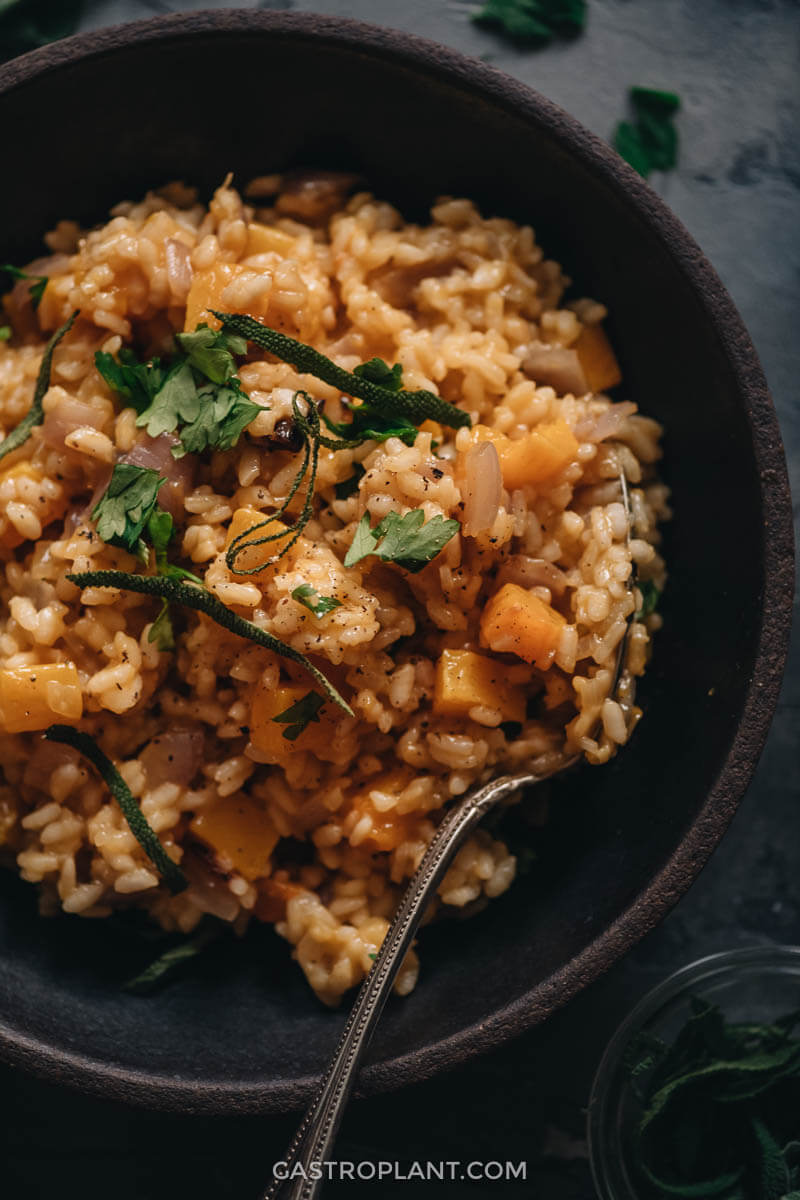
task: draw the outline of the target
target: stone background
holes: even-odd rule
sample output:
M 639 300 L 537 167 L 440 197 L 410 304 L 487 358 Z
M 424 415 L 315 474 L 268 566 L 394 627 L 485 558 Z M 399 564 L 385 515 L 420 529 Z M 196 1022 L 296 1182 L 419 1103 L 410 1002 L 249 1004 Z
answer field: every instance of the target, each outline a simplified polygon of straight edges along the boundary
M 707 252 L 744 315 L 766 368 L 782 427 L 796 497 L 800 495 L 800 407 L 796 390 L 800 367 L 800 230 L 800 3 L 796 0 L 590 0 L 586 35 L 539 51 L 519 50 L 470 22 L 471 4 L 447 0 L 269 0 L 258 6 L 356 17 L 418 33 L 484 59 L 537 88 L 606 139 L 625 111 L 626 90 L 632 83 L 678 91 L 682 97 L 680 166 L 654 183 Z M 526 1160 L 527 1184 L 365 1185 L 355 1190 L 377 1198 L 416 1195 L 590 1200 L 593 1194 L 583 1136 L 583 1113 L 593 1073 L 610 1034 L 638 997 L 668 973 L 704 954 L 737 946 L 800 941 L 800 761 L 797 736 L 800 705 L 800 639 L 796 636 L 782 697 L 761 765 L 733 826 L 697 884 L 664 922 L 613 970 L 538 1030 L 447 1075 L 405 1091 L 352 1105 L 337 1151 L 339 1159 Z M 258 1195 L 293 1131 L 294 1119 L 185 1119 L 132 1111 L 64 1092 L 0 1067 L 0 1177 L 8 1200 L 60 1196 L 122 1200 L 244 1200 Z M 160 13 L 211 7 L 210 3 L 157 0 L 87 0 L 82 29 Z M 344 1195 L 344 1188 L 330 1187 L 325 1196 Z M 217 7 L 249 7 L 231 0 Z

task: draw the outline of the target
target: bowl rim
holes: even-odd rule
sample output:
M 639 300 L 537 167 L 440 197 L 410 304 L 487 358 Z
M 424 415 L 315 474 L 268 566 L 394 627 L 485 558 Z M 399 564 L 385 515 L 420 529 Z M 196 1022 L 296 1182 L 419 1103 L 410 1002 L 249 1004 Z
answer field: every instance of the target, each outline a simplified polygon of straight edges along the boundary
M 338 46 L 395 61 L 417 72 L 470 92 L 534 125 L 546 125 L 634 217 L 650 225 L 693 290 L 726 354 L 743 398 L 761 484 L 762 512 L 769 531 L 764 546 L 765 597 L 754 669 L 731 748 L 700 810 L 668 860 L 612 924 L 553 974 L 481 1021 L 420 1048 L 363 1067 L 356 1095 L 366 1096 L 420 1081 L 502 1043 L 545 1019 L 613 964 L 664 917 L 699 874 L 732 819 L 758 761 L 775 708 L 788 647 L 794 584 L 792 514 L 787 472 L 779 427 L 759 360 L 740 315 L 713 267 L 682 223 L 653 190 L 604 141 L 539 92 L 486 63 L 419 36 L 347 18 L 301 13 L 235 9 L 165 15 L 76 35 L 28 53 L 0 67 L 0 97 L 35 81 L 40 75 L 104 55 L 154 43 L 239 33 Z M 187 1113 L 228 1114 L 284 1112 L 307 1101 L 319 1076 L 309 1075 L 276 1083 L 203 1081 L 142 1072 L 64 1050 L 0 1021 L 0 1058 L 56 1083 L 150 1108 Z
M 612 1035 L 599 1061 L 593 1078 L 587 1109 L 586 1129 L 591 1172 L 598 1200 L 635 1200 L 632 1192 L 623 1193 L 616 1190 L 609 1170 L 621 1170 L 620 1146 L 609 1144 L 606 1133 L 618 1087 L 618 1077 L 623 1064 L 623 1056 L 633 1036 L 655 1018 L 669 1002 L 688 995 L 697 988 L 701 990 L 716 978 L 756 967 L 764 973 L 790 973 L 800 981 L 800 944 L 763 943 L 710 953 L 683 966 L 662 979 L 641 997 L 623 1019 Z

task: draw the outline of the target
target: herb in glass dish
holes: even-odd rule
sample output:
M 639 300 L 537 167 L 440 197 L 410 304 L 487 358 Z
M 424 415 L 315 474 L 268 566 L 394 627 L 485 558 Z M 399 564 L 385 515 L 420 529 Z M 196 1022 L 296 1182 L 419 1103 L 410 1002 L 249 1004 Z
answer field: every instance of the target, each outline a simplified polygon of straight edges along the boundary
M 632 1161 L 643 1187 L 643 1197 L 718 1198 L 722 1200 L 800 1200 L 800 1039 L 791 1035 L 800 1021 L 800 1009 L 770 1023 L 728 1023 L 717 1005 L 693 997 L 690 1018 L 670 1045 L 646 1030 L 636 1037 L 626 1053 L 626 1070 L 643 1109 L 633 1131 Z

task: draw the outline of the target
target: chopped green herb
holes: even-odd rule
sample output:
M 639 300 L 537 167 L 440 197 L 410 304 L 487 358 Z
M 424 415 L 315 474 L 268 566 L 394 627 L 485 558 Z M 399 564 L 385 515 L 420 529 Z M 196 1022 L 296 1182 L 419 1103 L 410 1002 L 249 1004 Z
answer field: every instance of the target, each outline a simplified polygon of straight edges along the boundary
M 353 541 L 344 561 L 345 566 L 351 566 L 370 554 L 374 554 L 384 561 L 392 561 L 412 573 L 417 573 L 435 557 L 459 529 L 459 522 L 437 515 L 424 524 L 424 510 L 416 509 L 403 516 L 392 510 L 374 529 L 370 529 L 370 515 L 365 513 L 357 528 Z
M 397 414 L 385 415 L 367 401 L 357 405 L 344 404 L 353 419 L 348 422 L 333 422 L 323 414 L 322 418 L 327 428 L 339 437 L 352 440 L 358 443 L 369 440 L 382 442 L 391 437 L 397 437 L 407 445 L 413 445 L 419 432 L 417 426 L 405 417 Z
M 386 388 L 393 392 L 401 391 L 403 386 L 403 372 L 402 365 L 398 363 L 390 367 L 385 361 L 378 357 L 374 357 L 366 362 L 354 368 L 354 374 Z
M 90 761 L 106 784 L 119 805 L 131 831 L 173 893 L 186 889 L 187 880 L 178 866 L 169 856 L 145 817 L 127 785 L 115 766 L 89 735 L 70 726 L 55 724 L 44 731 L 44 736 L 47 740 L 71 746 Z
M 159 359 L 153 359 L 146 363 L 140 362 L 129 348 L 123 347 L 120 351 L 117 359 L 107 352 L 98 351 L 95 355 L 95 366 L 111 389 L 130 402 L 137 412 L 141 413 L 149 407 L 166 379 L 167 371 L 161 367 Z
M 680 98 L 674 93 L 636 87 L 630 89 L 630 97 L 636 113 L 635 123 L 621 121 L 617 126 L 614 137 L 614 145 L 620 155 L 643 177 L 647 178 L 653 170 L 668 170 L 676 165 L 678 154 L 678 134 L 672 121 L 680 106 Z
M 272 721 L 288 726 L 283 732 L 283 738 L 293 741 L 300 735 L 311 722 L 318 722 L 320 718 L 319 714 L 325 703 L 325 699 L 314 691 L 310 692 L 281 713 L 274 717 Z
M 243 338 L 230 334 L 223 330 L 215 331 L 203 322 L 192 332 L 178 333 L 175 339 L 186 355 L 189 365 L 211 381 L 219 384 L 227 382 L 236 374 L 236 364 L 233 355 L 244 356 L 247 352 L 247 343 Z
M 222 934 L 226 927 L 225 922 L 210 920 L 200 925 L 197 931 L 163 953 L 140 972 L 124 984 L 122 990 L 134 994 L 149 994 L 175 976 L 186 963 L 194 959 Z
M 368 957 L 374 962 L 377 957 L 377 953 L 375 952 L 369 952 Z
M 9 264 L 5 264 L 0 269 L 14 278 L 20 280 L 27 280 L 31 281 L 31 285 L 29 289 L 30 298 L 34 309 L 38 308 L 49 280 L 48 276 L 31 274 L 22 269 L 16 267 Z
M 107 490 L 92 511 L 91 516 L 96 523 L 98 536 L 106 543 L 124 548 L 132 553 L 138 553 L 140 539 L 156 507 L 158 492 L 166 481 L 153 469 L 126 463 L 117 463 L 114 468 Z
M 646 580 L 644 581 L 637 581 L 636 585 L 641 593 L 642 599 L 641 607 L 636 611 L 634 620 L 642 620 L 653 612 L 657 606 L 661 593 L 652 580 Z
M 197 396 L 201 402 L 199 410 L 194 420 L 184 426 L 180 435 L 182 447 L 174 447 L 172 453 L 177 459 L 185 453 L 202 453 L 208 449 L 225 450 L 233 448 L 246 428 L 261 411 L 261 407 L 249 400 L 236 381 L 234 386 L 229 385 L 217 387 L 211 384 L 197 392 Z
M 642 1180 L 661 1196 L 738 1198 L 742 1200 L 788 1200 L 800 1187 L 800 1160 L 796 1152 L 800 1103 L 800 1039 L 789 1036 L 800 1018 L 800 1011 L 769 1024 L 727 1023 L 719 1007 L 699 998 L 691 999 L 691 1016 L 670 1046 L 646 1030 L 634 1039 L 625 1056 L 625 1066 L 642 1107 L 633 1134 L 634 1166 Z
M 173 651 L 175 647 L 175 636 L 171 618 L 169 602 L 163 599 L 159 612 L 148 633 L 148 642 L 155 643 L 158 649 L 163 652 Z
M 353 474 L 345 480 L 335 485 L 334 490 L 336 499 L 341 500 L 347 499 L 358 491 L 360 481 L 363 477 L 365 473 L 365 468 L 359 463 L 353 463 L 354 470 Z
M 170 603 L 175 603 L 203 613 L 218 624 L 232 632 L 302 666 L 323 689 L 331 700 L 350 716 L 354 715 L 352 709 L 325 675 L 303 654 L 252 622 L 240 617 L 229 609 L 215 596 L 204 588 L 169 577 L 140 575 L 114 570 L 101 570 L 90 572 L 72 573 L 65 576 L 79 587 L 109 587 L 157 597 Z
M 586 0 L 488 0 L 483 7 L 472 15 L 473 22 L 498 30 L 513 41 L 541 47 L 556 37 L 574 37 L 582 31 L 586 18 Z
M 38 375 L 31 407 L 26 415 L 13 430 L 9 432 L 0 444 L 0 459 L 18 448 L 26 442 L 33 428 L 42 423 L 44 416 L 42 401 L 50 385 L 50 378 L 53 354 L 56 347 L 72 327 L 78 315 L 77 311 L 55 332 L 46 345 Z
M 303 605 L 317 617 L 322 616 L 341 606 L 341 601 L 333 597 L 321 595 L 310 584 L 303 584 L 294 589 L 291 596 Z
M 11 337 L 12 331 L 10 326 L 6 325 L 4 326 L 0 326 L 0 341 L 8 341 Z
M 223 326 L 293 366 L 299 371 L 309 374 L 327 383 L 353 398 L 365 401 L 386 416 L 403 416 L 418 425 L 430 418 L 453 428 L 470 425 L 469 415 L 431 392 L 423 390 L 395 390 L 399 377 L 393 373 L 393 386 L 375 382 L 371 377 L 378 370 L 385 381 L 385 364 L 376 369 L 374 360 L 364 366 L 368 367 L 368 374 L 347 371 L 313 348 L 266 326 L 249 317 L 212 310 Z

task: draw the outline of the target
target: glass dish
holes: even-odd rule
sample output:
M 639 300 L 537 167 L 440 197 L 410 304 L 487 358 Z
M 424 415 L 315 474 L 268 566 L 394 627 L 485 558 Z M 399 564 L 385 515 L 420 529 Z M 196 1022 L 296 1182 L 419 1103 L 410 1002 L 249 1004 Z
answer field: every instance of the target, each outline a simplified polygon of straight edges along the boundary
M 606 1049 L 595 1076 L 588 1111 L 588 1137 L 593 1178 L 599 1200 L 645 1200 L 631 1169 L 630 1134 L 641 1108 L 624 1066 L 625 1053 L 633 1038 L 644 1030 L 671 1042 L 690 1016 L 690 997 L 697 996 L 720 1006 L 727 1021 L 770 1022 L 800 1006 L 800 947 L 769 945 L 728 951 L 707 956 L 677 971 L 644 996 L 621 1025 Z

